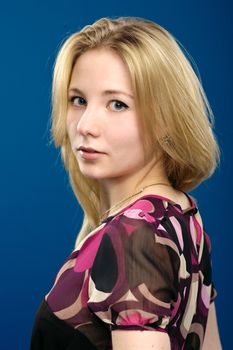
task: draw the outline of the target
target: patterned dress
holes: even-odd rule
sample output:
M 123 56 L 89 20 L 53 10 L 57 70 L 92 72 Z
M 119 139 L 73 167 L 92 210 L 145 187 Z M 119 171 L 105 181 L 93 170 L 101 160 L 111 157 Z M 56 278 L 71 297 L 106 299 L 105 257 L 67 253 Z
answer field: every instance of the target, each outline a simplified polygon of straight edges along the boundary
M 190 207 L 184 211 L 181 206 L 165 197 L 153 194 L 141 197 L 114 215 L 109 217 L 96 229 L 90 233 L 72 253 L 58 272 L 53 286 L 42 302 L 36 317 L 31 340 L 31 350 L 60 350 L 94 349 L 103 350 L 112 349 L 111 334 L 115 330 L 140 330 L 164 332 L 169 335 L 172 350 L 197 350 L 202 348 L 210 303 L 215 299 L 217 293 L 212 283 L 211 255 L 210 240 L 206 232 L 200 225 L 195 215 L 199 211 L 193 197 L 185 193 L 190 202 Z

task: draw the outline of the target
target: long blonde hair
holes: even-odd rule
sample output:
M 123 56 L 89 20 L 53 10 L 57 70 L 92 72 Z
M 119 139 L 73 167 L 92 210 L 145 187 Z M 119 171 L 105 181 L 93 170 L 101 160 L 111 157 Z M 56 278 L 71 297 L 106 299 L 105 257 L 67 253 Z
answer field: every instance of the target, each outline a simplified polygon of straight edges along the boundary
M 65 167 L 67 169 L 73 190 L 84 212 L 83 224 L 79 233 L 77 243 L 81 241 L 98 223 L 100 211 L 99 185 L 97 180 L 88 178 L 82 175 L 75 157 L 72 151 L 66 128 L 66 118 L 68 102 L 68 89 L 74 65 L 78 57 L 88 50 L 101 47 L 111 48 L 122 58 L 128 69 L 131 77 L 135 98 L 140 117 L 139 121 L 145 153 L 149 157 L 155 153 L 158 147 L 162 150 L 165 170 L 169 180 L 174 188 L 185 191 L 189 191 L 195 188 L 203 181 L 212 175 L 217 166 L 220 159 L 220 151 L 213 130 L 214 117 L 200 81 L 194 71 L 191 64 L 174 37 L 167 30 L 155 23 L 144 19 L 128 17 L 123 17 L 116 19 L 103 18 L 73 34 L 63 44 L 58 54 L 54 69 L 52 96 L 52 135 L 55 145 L 61 147 L 61 152 Z

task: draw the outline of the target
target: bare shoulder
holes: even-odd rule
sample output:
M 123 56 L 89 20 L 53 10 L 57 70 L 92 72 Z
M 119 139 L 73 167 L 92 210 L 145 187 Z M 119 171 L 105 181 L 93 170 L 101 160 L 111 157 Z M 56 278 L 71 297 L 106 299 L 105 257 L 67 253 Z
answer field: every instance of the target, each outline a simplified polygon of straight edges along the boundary
M 175 202 L 181 206 L 182 210 L 185 210 L 189 208 L 191 203 L 190 202 L 190 201 L 186 195 L 182 192 L 180 191 L 178 191 L 174 193 Z

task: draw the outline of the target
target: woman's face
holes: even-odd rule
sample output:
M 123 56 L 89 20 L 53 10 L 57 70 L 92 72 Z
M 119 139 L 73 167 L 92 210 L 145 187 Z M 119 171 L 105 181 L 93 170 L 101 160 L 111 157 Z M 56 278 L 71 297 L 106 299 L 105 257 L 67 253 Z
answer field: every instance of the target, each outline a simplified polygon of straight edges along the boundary
M 77 60 L 72 73 L 68 94 L 69 103 L 67 117 L 67 128 L 71 146 L 77 160 L 81 172 L 84 176 L 101 180 L 113 178 L 122 180 L 124 176 L 129 176 L 135 173 L 144 166 L 144 153 L 142 144 L 139 133 L 138 118 L 129 73 L 123 61 L 114 51 L 105 48 L 89 50 L 80 56 Z M 95 150 L 91 152 L 88 148 Z

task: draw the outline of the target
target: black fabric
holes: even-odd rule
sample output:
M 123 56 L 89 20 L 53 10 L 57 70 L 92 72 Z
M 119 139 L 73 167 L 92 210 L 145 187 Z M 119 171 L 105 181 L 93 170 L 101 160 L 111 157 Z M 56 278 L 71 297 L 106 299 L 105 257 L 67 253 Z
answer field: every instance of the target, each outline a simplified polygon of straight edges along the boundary
M 40 306 L 37 313 L 31 339 L 30 350 L 97 350 L 82 333 L 75 329 L 71 327 L 63 321 L 57 318 L 51 311 L 45 301 L 43 301 Z
M 95 263 L 92 268 L 91 277 L 95 283 L 96 288 L 106 293 L 110 293 L 116 283 L 118 277 L 117 260 L 116 253 L 112 245 L 111 240 L 107 234 L 105 234 L 100 245 L 99 249 L 95 258 Z M 101 279 L 97 277 L 101 275 Z

